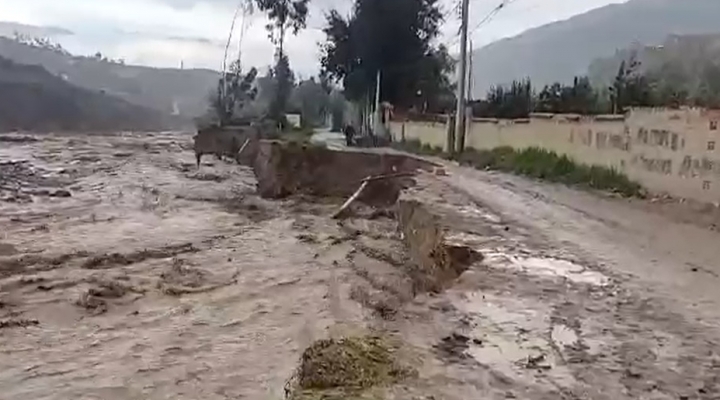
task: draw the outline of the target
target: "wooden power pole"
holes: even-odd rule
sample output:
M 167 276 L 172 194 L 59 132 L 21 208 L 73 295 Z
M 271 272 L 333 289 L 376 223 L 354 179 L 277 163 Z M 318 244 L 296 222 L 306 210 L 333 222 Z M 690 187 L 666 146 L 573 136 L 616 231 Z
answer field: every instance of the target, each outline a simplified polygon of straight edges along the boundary
M 467 61 L 469 6 L 469 0 L 462 0 L 461 13 L 461 30 L 460 53 L 460 62 L 458 74 L 457 91 L 457 103 L 454 138 L 449 139 L 449 143 L 452 143 L 454 148 L 449 149 L 451 154 L 463 152 L 465 137 L 465 115 L 466 103 L 465 99 L 466 95 Z
M 468 103 L 473 102 L 473 81 L 472 83 L 473 75 L 473 43 L 471 38 L 469 41 L 468 62 L 467 95 Z

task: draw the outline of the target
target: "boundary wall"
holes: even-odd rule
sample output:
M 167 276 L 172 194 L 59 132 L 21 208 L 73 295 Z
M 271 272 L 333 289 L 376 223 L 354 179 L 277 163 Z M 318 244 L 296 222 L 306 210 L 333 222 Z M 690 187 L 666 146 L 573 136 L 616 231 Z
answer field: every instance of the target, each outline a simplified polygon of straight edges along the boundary
M 720 110 L 690 108 L 677 109 L 632 109 L 625 115 L 586 116 L 569 114 L 532 114 L 529 119 L 513 120 L 487 119 L 473 119 L 469 121 L 465 146 L 481 149 L 489 149 L 500 146 L 510 146 L 517 149 L 539 147 L 565 154 L 582 163 L 607 166 L 622 171 L 654 193 L 664 193 L 706 202 L 720 202 L 720 134 L 718 127 L 720 120 Z M 390 130 L 394 140 L 417 139 L 423 143 L 447 149 L 447 134 L 449 127 L 449 117 L 425 121 L 390 121 Z

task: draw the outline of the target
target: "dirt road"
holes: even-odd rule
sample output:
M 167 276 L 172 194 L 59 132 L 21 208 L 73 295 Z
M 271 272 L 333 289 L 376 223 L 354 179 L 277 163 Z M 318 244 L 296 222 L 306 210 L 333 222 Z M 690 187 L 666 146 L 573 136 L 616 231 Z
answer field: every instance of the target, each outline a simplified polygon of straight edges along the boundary
M 448 176 L 421 176 L 416 191 L 452 228 L 448 239 L 472 247 L 484 255 L 450 289 L 438 294 L 415 293 L 403 269 L 408 262 L 392 219 L 382 214 L 338 223 L 329 218 L 338 204 L 320 199 L 263 200 L 255 196 L 251 170 L 213 159 L 196 170 L 187 134 L 102 136 L 46 136 L 37 141 L 0 142 L 0 344 L 0 399 L 280 399 L 303 349 L 317 339 L 368 331 L 389 333 L 404 343 L 403 359 L 417 369 L 417 376 L 383 391 L 385 399 L 720 399 L 720 302 L 717 233 L 677 222 L 620 200 L 448 165 Z
M 475 330 L 480 332 L 497 331 L 476 351 L 481 359 L 487 356 L 488 343 L 495 343 L 503 363 L 477 361 L 497 371 L 499 363 L 509 370 L 507 354 L 536 347 L 532 332 L 545 332 L 540 338 L 541 347 L 548 345 L 572 378 L 553 376 L 558 370 L 541 379 L 536 376 L 527 380 L 535 384 L 547 378 L 550 387 L 555 387 L 563 398 L 620 399 L 720 399 L 720 312 L 720 270 L 717 232 L 678 222 L 673 218 L 655 213 L 656 208 L 642 204 L 530 181 L 522 178 L 449 166 L 445 184 L 473 202 L 492 223 L 506 230 L 505 243 L 479 244 L 487 258 L 483 270 L 466 274 L 454 289 L 477 317 Z M 546 278 L 539 282 L 532 276 L 565 276 L 564 285 L 549 285 Z M 516 398 L 546 398 L 531 390 Z M 508 269 L 524 273 L 520 275 L 497 272 Z M 497 379 L 498 386 L 512 387 L 503 379 Z M 466 291 L 477 286 L 483 288 L 478 292 Z M 508 338 L 514 338 L 514 344 L 507 345 Z

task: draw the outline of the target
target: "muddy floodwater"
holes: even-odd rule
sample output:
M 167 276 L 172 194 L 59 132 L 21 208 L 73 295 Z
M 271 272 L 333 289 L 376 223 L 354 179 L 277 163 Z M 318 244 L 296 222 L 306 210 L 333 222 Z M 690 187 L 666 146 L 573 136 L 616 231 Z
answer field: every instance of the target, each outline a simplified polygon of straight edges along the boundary
M 401 344 L 398 356 L 415 370 L 406 379 L 372 393 L 377 399 L 603 399 L 720 399 L 720 234 L 631 202 L 447 164 L 445 175 L 421 174 L 412 192 L 444 223 L 447 241 L 482 255 L 458 278 L 433 294 L 417 290 L 407 269 L 411 262 L 392 210 L 369 210 L 340 221 L 330 218 L 343 201 L 295 196 L 273 201 L 257 197 L 252 169 L 206 156 L 200 170 L 196 168 L 189 133 L 159 133 L 100 136 L 60 135 L 0 137 L 0 399 L 282 399 L 303 351 L 315 341 L 374 332 L 389 336 Z

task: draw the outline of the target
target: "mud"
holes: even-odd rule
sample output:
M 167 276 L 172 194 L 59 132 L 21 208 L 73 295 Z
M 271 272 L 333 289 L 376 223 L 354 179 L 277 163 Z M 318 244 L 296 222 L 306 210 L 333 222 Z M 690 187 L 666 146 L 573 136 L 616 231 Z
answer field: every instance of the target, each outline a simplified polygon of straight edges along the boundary
M 326 174 L 327 184 L 306 176 L 294 181 L 277 173 L 281 199 L 262 199 L 256 191 L 257 180 L 249 167 L 217 161 L 195 168 L 191 134 L 161 133 L 150 135 L 121 134 L 110 136 L 38 135 L 35 141 L 4 142 L 0 150 L 0 162 L 12 164 L 3 179 L 17 182 L 0 203 L 0 336 L 0 390 L 6 398 L 172 399 L 281 399 L 292 393 L 306 354 L 352 356 L 356 351 L 321 351 L 353 338 L 393 336 L 390 365 L 411 366 L 413 373 L 398 379 L 377 381 L 361 375 L 339 377 L 325 395 L 345 394 L 346 383 L 370 382 L 361 392 L 338 398 L 437 399 L 715 399 L 720 388 L 720 328 L 716 233 L 685 225 L 622 201 L 444 164 L 443 174 L 419 173 L 392 208 L 363 205 L 341 222 L 330 217 L 357 185 L 346 178 L 359 157 L 375 158 L 375 169 L 353 171 L 358 181 L 393 164 L 387 156 L 350 155 L 346 164 L 334 153 L 317 152 L 318 162 L 335 164 L 343 179 Z M 292 156 L 286 165 L 269 167 L 286 174 L 301 164 Z M 52 197 L 41 192 L 67 190 L 72 197 Z M 307 183 L 321 190 L 292 192 Z M 342 370 L 335 361 L 325 363 L 334 373 Z M 313 374 L 327 380 L 340 375 Z M 9 200 L 26 193 L 24 202 Z
M 118 265 L 130 265 L 150 259 L 163 259 L 173 257 L 177 255 L 200 251 L 191 243 L 173 245 L 164 247 L 159 249 L 145 249 L 125 254 L 117 253 L 104 254 L 91 257 L 82 263 L 82 268 L 89 269 L 101 269 L 109 267 L 114 267 Z
M 239 152 L 245 143 L 253 142 L 253 148 L 256 147 L 256 143 L 260 136 L 259 132 L 248 125 L 247 127 L 239 127 L 235 129 L 218 127 L 212 127 L 199 130 L 197 135 L 193 139 L 193 149 L 195 153 L 197 166 L 200 167 L 203 155 L 215 155 L 219 160 L 223 157 L 229 157 L 239 163 L 241 163 Z M 250 162 L 255 157 L 254 151 L 250 158 Z M 243 159 L 247 162 L 248 158 Z M 247 149 L 247 144 L 246 147 L 243 152 Z
M 296 194 L 335 198 L 349 198 L 359 187 L 365 178 L 382 175 L 407 172 L 412 173 L 420 169 L 431 170 L 434 164 L 410 156 L 364 151 L 338 151 L 315 145 L 298 143 L 284 143 L 276 141 L 261 141 L 254 165 L 255 176 L 258 182 L 258 193 L 265 198 L 282 198 Z M 388 179 L 371 182 L 359 200 L 372 205 L 391 205 L 396 202 L 401 190 L 411 184 L 405 179 Z
M 469 268 L 471 264 L 482 260 L 483 256 L 467 246 L 448 243 L 445 238 L 450 227 L 443 224 L 443 219 L 433 212 L 433 208 L 429 204 L 424 204 L 411 194 L 406 194 L 397 203 L 398 228 L 407 247 L 413 264 L 411 275 L 415 282 L 414 292 L 439 292 L 452 285 L 457 278 Z
M 39 325 L 39 321 L 35 320 L 19 319 L 10 319 L 8 320 L 0 320 L 0 329 L 13 328 L 25 328 Z

